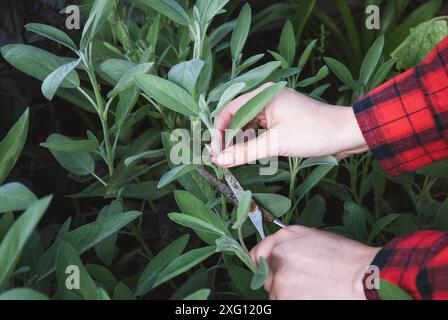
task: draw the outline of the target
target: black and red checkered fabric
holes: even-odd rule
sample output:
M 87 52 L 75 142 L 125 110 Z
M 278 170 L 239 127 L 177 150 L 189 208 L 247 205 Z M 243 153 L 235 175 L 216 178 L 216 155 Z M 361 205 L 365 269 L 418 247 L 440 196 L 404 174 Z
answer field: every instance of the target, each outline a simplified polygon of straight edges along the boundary
M 448 157 L 448 38 L 445 38 L 425 60 L 422 64 L 392 79 L 368 94 L 354 104 L 354 110 L 365 139 L 375 157 L 387 173 L 394 176 L 418 169 Z
M 375 157 L 386 172 L 394 176 L 418 169 L 448 157 L 448 38 L 445 38 L 419 66 L 396 77 L 369 93 L 354 104 L 355 114 L 366 141 Z M 448 299 L 448 233 L 433 231 L 422 231 L 411 235 L 398 237 L 381 249 L 371 264 L 380 267 L 380 277 L 398 286 L 409 293 L 414 299 Z M 368 290 L 364 285 L 367 299 L 380 299 L 379 293 L 375 290 Z

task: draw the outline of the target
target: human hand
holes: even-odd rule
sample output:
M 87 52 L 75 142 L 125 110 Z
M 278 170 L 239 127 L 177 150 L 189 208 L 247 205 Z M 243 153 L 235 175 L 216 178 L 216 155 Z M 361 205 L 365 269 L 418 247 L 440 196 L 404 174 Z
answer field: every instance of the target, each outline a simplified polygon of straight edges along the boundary
M 241 96 L 229 103 L 217 118 L 215 124 L 216 134 L 212 139 L 213 161 L 222 167 L 229 168 L 265 158 L 276 156 L 306 158 L 333 155 L 339 158 L 344 158 L 352 154 L 363 152 L 369 150 L 357 122 L 352 108 L 329 105 L 310 98 L 291 89 L 283 89 L 257 116 L 246 128 L 263 128 L 268 130 L 259 136 L 244 143 L 237 144 L 221 150 L 224 141 L 225 131 L 229 126 L 236 112 L 247 102 L 263 90 L 272 85 L 272 83 L 267 83 L 256 90 Z
M 254 261 L 258 262 L 260 257 L 264 257 L 269 264 L 270 272 L 264 286 L 269 293 L 270 299 L 287 300 L 313 300 L 317 299 L 346 300 L 366 300 L 363 288 L 362 280 L 367 269 L 380 249 L 366 246 L 360 243 L 326 232 L 298 226 L 289 226 L 268 237 L 251 250 L 251 255 Z

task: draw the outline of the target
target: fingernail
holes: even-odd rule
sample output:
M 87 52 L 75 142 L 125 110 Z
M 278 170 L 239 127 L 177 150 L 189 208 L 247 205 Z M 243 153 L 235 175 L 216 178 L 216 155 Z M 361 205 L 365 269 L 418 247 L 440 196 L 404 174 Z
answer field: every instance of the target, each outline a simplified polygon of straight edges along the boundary
M 232 154 L 224 152 L 222 153 L 220 153 L 217 158 L 217 161 L 219 165 L 223 165 L 223 166 L 231 164 L 233 160 Z

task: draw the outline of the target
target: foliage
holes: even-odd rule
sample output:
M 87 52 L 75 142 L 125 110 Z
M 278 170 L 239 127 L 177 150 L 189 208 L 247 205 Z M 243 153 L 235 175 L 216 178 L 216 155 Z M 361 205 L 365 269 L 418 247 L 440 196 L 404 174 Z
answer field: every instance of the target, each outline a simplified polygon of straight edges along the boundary
M 347 38 L 340 32 L 331 18 L 312 1 L 284 1 L 256 13 L 249 5 L 227 0 L 198 0 L 188 7 L 185 1 L 140 0 L 127 7 L 119 1 L 97 0 L 91 5 L 82 33 L 75 39 L 61 30 L 48 25 L 34 23 L 26 25 L 26 29 L 62 46 L 70 53 L 64 57 L 30 45 L 10 43 L 1 48 L 2 55 L 9 64 L 42 82 L 41 91 L 47 100 L 62 98 L 74 105 L 83 116 L 76 120 L 86 131 L 84 136 L 68 136 L 63 127 L 39 142 L 41 150 L 48 150 L 70 179 L 76 190 L 66 201 L 93 203 L 97 206 L 91 211 L 57 226 L 49 240 L 44 236 L 50 231 L 36 226 L 51 203 L 51 197 L 38 198 L 29 186 L 7 179 L 26 142 L 30 120 L 29 111 L 24 112 L 0 143 L 0 265 L 0 299 L 124 299 L 151 298 L 159 294 L 179 299 L 226 298 L 229 294 L 248 299 L 267 298 L 261 288 L 270 270 L 264 258 L 255 265 L 248 250 L 256 243 L 255 231 L 247 219 L 252 199 L 286 223 L 322 228 L 373 245 L 380 245 L 393 236 L 422 228 L 448 229 L 448 204 L 432 192 L 446 177 L 446 162 L 397 178 L 388 178 L 370 155 L 356 156 L 338 163 L 333 157 L 314 159 L 279 159 L 279 171 L 274 176 L 259 176 L 260 165 L 244 166 L 233 171 L 247 190 L 238 206 L 231 203 L 204 174 L 222 181 L 224 171 L 212 164 L 174 164 L 169 155 L 180 146 L 169 138 L 174 129 L 184 129 L 194 136 L 200 126 L 211 129 L 216 118 L 229 101 L 270 81 L 276 83 L 246 103 L 237 113 L 230 126 L 234 129 L 244 128 L 283 87 L 296 89 L 316 99 L 324 100 L 330 90 L 337 95 L 339 104 L 348 105 L 392 76 L 397 62 L 390 58 L 391 51 L 402 68 L 408 65 L 400 58 L 411 54 L 421 60 L 424 50 L 416 52 L 405 40 L 414 26 L 410 37 L 420 38 L 427 28 L 438 28 L 442 18 L 417 26 L 433 17 L 442 3 L 438 0 L 429 1 L 406 18 L 410 1 L 389 1 L 384 6 L 385 27 L 379 31 L 359 31 L 346 1 L 337 0 L 336 4 L 346 30 Z M 279 38 L 268 53 L 248 54 L 252 36 L 285 16 L 291 19 L 284 22 Z M 66 267 L 76 264 L 83 279 L 80 290 L 68 290 Z M 339 89 L 327 83 L 333 75 L 343 83 Z M 191 160 L 201 156 L 187 143 Z M 268 234 L 277 231 L 276 227 L 265 223 Z M 408 201 L 401 201 L 391 196 L 389 190 Z M 328 29 L 336 37 L 326 37 Z M 227 135 L 230 144 L 234 135 Z

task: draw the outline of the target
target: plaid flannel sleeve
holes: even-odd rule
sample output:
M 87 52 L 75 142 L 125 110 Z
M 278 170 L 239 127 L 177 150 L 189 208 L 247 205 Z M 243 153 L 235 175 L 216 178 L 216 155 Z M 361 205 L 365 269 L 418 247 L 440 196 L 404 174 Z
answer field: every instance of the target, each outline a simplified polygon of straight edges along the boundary
M 435 48 L 422 64 L 392 79 L 360 99 L 353 106 L 360 127 L 367 143 L 376 159 L 387 173 L 394 176 L 418 169 L 448 157 L 448 36 Z
M 377 255 L 372 263 L 373 266 L 377 266 L 380 270 L 380 278 L 390 282 L 404 290 L 415 299 L 422 300 L 448 300 L 448 233 L 433 231 L 421 231 L 410 235 L 398 237 L 386 245 Z M 374 289 L 369 289 L 367 281 L 369 275 L 368 273 L 364 279 L 364 289 L 367 299 L 372 300 L 380 299 L 379 292 Z

